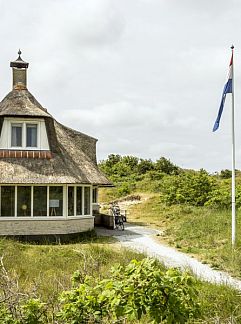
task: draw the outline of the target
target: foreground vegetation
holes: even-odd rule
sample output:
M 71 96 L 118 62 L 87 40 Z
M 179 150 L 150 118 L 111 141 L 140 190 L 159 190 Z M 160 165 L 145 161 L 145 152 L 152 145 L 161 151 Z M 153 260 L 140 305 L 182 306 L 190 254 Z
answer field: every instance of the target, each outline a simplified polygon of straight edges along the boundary
M 241 297 L 235 290 L 222 286 L 218 286 L 198 281 L 186 272 L 182 274 L 174 269 L 167 270 L 156 261 L 144 258 L 144 255 L 121 249 L 112 240 L 95 238 L 92 237 L 89 241 L 63 245 L 34 245 L 5 240 L 0 241 L 1 252 L 2 256 L 0 270 L 0 323 L 17 324 L 72 323 L 196 323 L 230 323 L 234 319 L 237 323 L 241 317 L 240 303 Z

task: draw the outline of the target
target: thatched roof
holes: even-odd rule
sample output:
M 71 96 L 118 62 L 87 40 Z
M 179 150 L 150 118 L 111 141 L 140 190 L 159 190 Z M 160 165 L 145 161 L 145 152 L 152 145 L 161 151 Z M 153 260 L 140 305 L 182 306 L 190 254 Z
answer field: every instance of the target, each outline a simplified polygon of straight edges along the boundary
M 46 109 L 41 106 L 41 105 L 27 89 L 22 89 L 24 90 L 12 90 L 0 103 L 0 116 L 19 116 L 44 117 L 49 117 L 51 116 L 47 111 Z
M 45 119 L 49 143 L 53 158 L 52 159 L 18 158 L 0 158 L 0 183 L 4 183 L 8 184 L 13 183 L 22 184 L 26 183 L 41 184 L 53 183 L 82 184 L 93 184 L 105 186 L 111 186 L 110 181 L 99 171 L 96 161 L 96 144 L 97 140 L 89 136 L 71 129 L 60 124 L 41 106 L 28 90 L 13 90 L 6 96 L 0 104 L 0 120 L 7 116 L 23 116 L 31 118 L 41 117 Z

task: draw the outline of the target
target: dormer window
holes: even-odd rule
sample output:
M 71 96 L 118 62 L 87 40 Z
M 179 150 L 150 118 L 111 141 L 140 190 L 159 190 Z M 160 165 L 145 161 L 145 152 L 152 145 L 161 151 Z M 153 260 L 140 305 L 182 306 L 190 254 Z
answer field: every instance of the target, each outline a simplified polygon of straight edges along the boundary
M 23 122 L 19 123 L 11 123 L 11 147 L 14 148 L 37 148 L 38 146 L 38 123 L 34 123 Z
M 16 157 L 15 151 L 36 151 L 50 151 L 48 139 L 45 122 L 45 118 L 33 118 L 5 117 L 3 122 L 1 134 L 0 139 L 0 154 L 2 150 L 8 150 L 12 153 L 11 157 Z M 27 156 L 18 153 L 17 157 L 25 157 Z M 39 156 L 36 154 L 35 156 L 29 155 L 26 157 L 33 157 L 37 158 Z

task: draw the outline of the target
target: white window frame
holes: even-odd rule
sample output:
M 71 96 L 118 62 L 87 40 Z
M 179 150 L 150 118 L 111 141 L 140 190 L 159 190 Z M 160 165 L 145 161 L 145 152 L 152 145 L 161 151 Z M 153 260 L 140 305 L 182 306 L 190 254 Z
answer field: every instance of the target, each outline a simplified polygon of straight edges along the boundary
M 67 185 L 65 184 L 17 184 L 19 185 L 13 184 L 0 184 L 0 209 L 1 207 L 1 186 L 15 186 L 15 198 L 14 215 L 10 216 L 0 216 L 0 221 L 3 220 L 44 220 L 77 219 L 81 219 L 93 217 L 92 208 L 92 189 L 93 189 L 92 185 L 72 184 Z M 31 186 L 31 216 L 17 216 L 17 188 L 23 186 Z M 43 216 L 33 216 L 33 192 L 36 186 L 47 186 L 47 215 Z M 53 216 L 49 215 L 49 188 L 54 186 L 59 186 L 63 187 L 63 215 L 59 216 Z M 74 216 L 68 216 L 68 186 L 74 187 Z M 90 190 L 90 214 L 84 216 L 84 188 L 89 186 Z M 77 187 L 80 187 L 82 191 L 82 214 L 80 215 L 77 214 Z
M 40 148 L 40 121 L 36 120 L 27 120 L 29 121 L 24 120 L 20 120 L 16 119 L 17 120 L 13 120 L 9 121 L 9 126 L 8 147 L 15 150 L 39 150 Z M 37 146 L 35 147 L 27 146 L 27 126 L 28 124 L 33 125 L 37 125 Z M 22 146 L 12 146 L 12 126 L 17 125 L 17 124 L 21 124 L 22 126 Z
M 13 148 L 17 149 L 21 149 L 23 145 L 23 129 L 24 127 L 22 122 L 12 122 L 10 125 L 10 146 Z M 17 125 L 21 126 L 21 146 L 13 146 L 12 143 L 12 129 L 13 127 L 17 127 Z
M 66 203 L 67 207 L 66 210 L 66 214 L 68 218 L 71 217 L 76 217 L 77 213 L 77 186 L 73 185 L 69 185 L 67 186 L 66 199 Z M 68 213 L 69 209 L 69 204 L 68 193 L 69 187 L 73 187 L 74 189 L 74 215 L 70 215 L 69 217 Z M 79 216 L 81 216 L 80 214 Z
M 98 187 L 96 186 L 95 185 L 92 189 L 92 204 L 98 204 Z M 94 197 L 95 196 L 95 200 L 94 202 Z M 95 195 L 94 195 L 94 191 L 95 191 Z
M 36 149 L 40 146 L 39 143 L 39 127 L 40 129 L 39 123 L 33 122 L 29 123 L 31 122 L 25 122 L 24 124 L 25 134 L 24 138 L 25 142 L 25 145 L 26 149 Z M 37 135 L 36 133 L 37 139 L 37 145 L 35 146 L 27 146 L 27 125 L 36 125 L 37 127 Z
M 92 191 L 93 187 L 90 185 L 80 185 L 68 184 L 66 190 L 66 216 L 68 219 L 80 218 L 88 217 L 93 216 L 92 207 Z M 73 215 L 71 216 L 68 215 L 68 187 L 74 187 L 74 217 Z M 84 207 L 85 199 L 84 194 L 85 196 L 84 189 L 86 187 L 90 188 L 90 198 L 89 207 L 90 213 L 87 215 L 84 214 Z M 82 192 L 82 204 L 81 209 L 82 213 L 81 215 L 77 214 L 77 187 L 80 187 Z

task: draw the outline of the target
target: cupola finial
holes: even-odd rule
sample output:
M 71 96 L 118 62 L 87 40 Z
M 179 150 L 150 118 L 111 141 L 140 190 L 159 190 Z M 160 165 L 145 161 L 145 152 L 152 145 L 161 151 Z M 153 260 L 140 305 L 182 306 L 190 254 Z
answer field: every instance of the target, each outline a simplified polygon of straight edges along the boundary
M 26 89 L 27 87 L 27 75 L 26 71 L 28 67 L 29 63 L 23 61 L 20 55 L 22 54 L 21 50 L 19 48 L 18 54 L 18 58 L 14 61 L 10 62 L 10 67 L 14 68 L 13 69 L 13 89 L 17 89 L 19 90 Z

